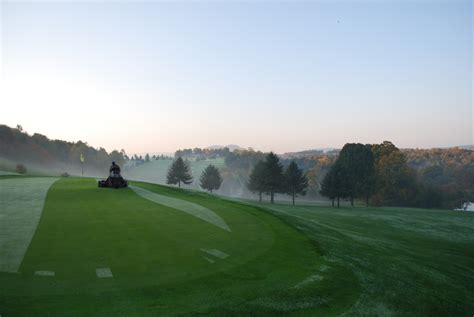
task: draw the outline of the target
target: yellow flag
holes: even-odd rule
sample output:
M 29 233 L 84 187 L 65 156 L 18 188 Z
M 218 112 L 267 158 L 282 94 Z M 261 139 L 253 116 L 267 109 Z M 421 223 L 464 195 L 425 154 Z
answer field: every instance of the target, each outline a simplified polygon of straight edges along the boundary
M 81 152 L 80 156 L 80 160 L 83 164 L 85 160 L 83 155 Z

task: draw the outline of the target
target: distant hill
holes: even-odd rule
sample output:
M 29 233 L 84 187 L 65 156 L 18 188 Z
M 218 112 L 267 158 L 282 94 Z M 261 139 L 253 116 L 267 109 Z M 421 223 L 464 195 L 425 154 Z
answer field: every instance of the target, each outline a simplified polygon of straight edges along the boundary
M 243 150 L 244 148 L 238 145 L 232 144 L 230 144 L 225 146 L 219 145 L 213 145 L 206 148 L 206 149 L 215 150 L 220 149 L 227 148 L 232 152 L 236 150 Z
M 281 154 L 281 158 L 298 158 L 312 156 L 325 155 L 336 155 L 339 153 L 340 149 L 329 147 L 325 148 L 318 148 L 293 152 L 288 152 Z M 457 149 L 465 150 L 474 151 L 474 145 L 462 145 L 458 146 L 438 148 L 420 149 L 425 151 L 430 150 L 435 150 L 439 149 L 444 150 Z M 419 150 L 412 148 L 404 148 L 403 151 Z
M 461 149 L 467 150 L 474 151 L 474 145 L 463 145 L 461 146 L 457 146 Z
M 338 154 L 340 149 L 332 148 L 317 148 L 315 149 L 305 150 L 294 152 L 287 152 L 281 155 L 284 158 L 295 158 L 311 156 L 315 156 L 327 154 L 325 155 L 334 155 Z
M 29 172 L 55 174 L 66 172 L 70 174 L 81 174 L 83 166 L 85 175 L 100 175 L 107 172 L 111 161 L 116 161 L 120 166 L 125 162 L 124 153 L 115 150 L 109 153 L 104 148 L 95 148 L 82 141 L 74 142 L 69 142 L 61 140 L 53 140 L 44 135 L 37 133 L 31 135 L 22 130 L 21 127 L 13 128 L 0 124 L 0 169 L 6 171 L 11 171 L 15 169 L 16 164 L 25 164 Z M 82 165 L 80 158 L 81 154 L 85 160 Z

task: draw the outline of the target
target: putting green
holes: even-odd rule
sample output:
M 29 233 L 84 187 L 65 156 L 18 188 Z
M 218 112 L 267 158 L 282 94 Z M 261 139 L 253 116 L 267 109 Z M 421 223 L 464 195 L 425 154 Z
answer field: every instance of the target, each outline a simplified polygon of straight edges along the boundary
M 94 179 L 68 178 L 57 181 L 49 190 L 39 225 L 17 275 L 0 273 L 0 313 L 75 315 L 107 315 L 206 314 L 246 314 L 257 311 L 270 314 L 276 311 L 305 311 L 325 304 L 308 298 L 308 290 L 315 286 L 294 287 L 316 272 L 324 261 L 307 238 L 281 221 L 256 207 L 220 199 L 200 192 L 185 191 L 151 184 L 132 182 L 134 190 L 98 188 Z M 189 211 L 190 207 L 205 212 L 213 217 L 206 220 Z M 233 231 L 224 230 L 215 219 L 219 219 Z M 332 278 L 326 275 L 322 281 L 330 285 Z M 146 200 L 135 192 L 148 195 Z

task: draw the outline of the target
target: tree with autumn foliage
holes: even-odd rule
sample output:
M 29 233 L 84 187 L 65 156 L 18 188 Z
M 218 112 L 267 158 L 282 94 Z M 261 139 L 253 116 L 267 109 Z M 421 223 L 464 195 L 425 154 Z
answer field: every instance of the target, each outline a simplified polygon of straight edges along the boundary
M 414 170 L 408 166 L 406 156 L 394 145 L 390 142 L 386 141 L 381 144 L 372 145 L 372 151 L 374 155 L 375 165 L 375 191 L 373 199 L 377 205 L 391 205 L 406 206 L 415 205 L 417 196 L 418 188 L 416 180 L 416 174 Z

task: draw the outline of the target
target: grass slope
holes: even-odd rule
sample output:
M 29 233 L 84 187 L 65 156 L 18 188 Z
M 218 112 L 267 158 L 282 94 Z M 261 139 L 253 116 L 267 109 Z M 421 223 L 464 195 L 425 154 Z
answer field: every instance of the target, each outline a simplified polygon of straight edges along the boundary
M 474 312 L 474 214 L 450 211 L 394 208 L 348 208 L 338 209 L 309 206 L 267 205 L 277 215 L 309 236 L 319 248 L 327 260 L 341 265 L 355 274 L 361 291 L 357 303 L 348 311 L 349 315 L 369 316 L 411 315 L 422 316 L 471 316 Z M 337 287 L 342 290 L 354 287 L 346 282 Z
M 217 213 L 233 229 L 230 233 L 194 217 L 142 198 L 129 189 L 119 190 L 97 188 L 95 180 L 71 178 L 57 181 L 49 190 L 40 224 L 21 266 L 19 274 L 0 273 L 0 314 L 7 315 L 144 315 L 168 314 L 239 315 L 253 313 L 273 315 L 288 312 L 309 313 L 316 307 L 327 313 L 341 312 L 354 302 L 357 293 L 331 291 L 332 301 L 323 300 L 312 284 L 303 287 L 293 288 L 326 264 L 306 237 L 276 218 L 255 207 L 227 201 L 201 193 L 184 191 L 150 184 L 133 183 L 150 191 L 199 204 Z M 333 280 L 344 278 L 350 282 L 356 278 L 349 271 L 348 274 L 328 276 L 318 287 L 332 288 Z M 110 268 L 114 278 L 98 279 L 95 273 L 96 268 Z M 213 257 L 202 249 L 223 251 L 228 257 L 214 257 L 211 264 L 206 258 Z M 55 276 L 35 276 L 34 271 L 53 271 Z

